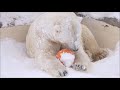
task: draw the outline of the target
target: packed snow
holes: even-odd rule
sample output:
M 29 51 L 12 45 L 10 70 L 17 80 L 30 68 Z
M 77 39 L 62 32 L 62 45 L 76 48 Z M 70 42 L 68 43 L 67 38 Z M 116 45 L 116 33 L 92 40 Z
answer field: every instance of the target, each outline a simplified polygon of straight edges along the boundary
M 34 62 L 34 59 L 27 56 L 26 51 L 25 43 L 18 42 L 12 39 L 7 38 L 5 39 L 0 40 L 1 46 L 1 77 L 4 78 L 54 78 L 47 73 L 43 71 L 42 71 L 38 68 L 36 66 Z M 98 78 L 111 78 L 109 77 L 115 78 L 120 77 L 119 66 L 119 50 L 120 45 L 119 42 L 116 46 L 116 49 L 114 51 L 110 51 L 110 55 L 108 57 L 93 64 L 93 70 L 91 72 L 87 73 L 82 72 L 73 70 L 74 69 L 68 68 L 67 69 L 69 74 L 65 77 L 63 78 Z

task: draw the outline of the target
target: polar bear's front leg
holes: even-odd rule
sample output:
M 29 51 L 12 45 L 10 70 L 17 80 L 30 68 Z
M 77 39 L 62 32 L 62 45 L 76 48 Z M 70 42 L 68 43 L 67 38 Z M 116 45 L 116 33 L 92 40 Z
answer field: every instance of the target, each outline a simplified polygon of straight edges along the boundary
M 43 70 L 55 77 L 62 77 L 67 75 L 67 72 L 65 67 L 60 61 L 55 58 L 55 56 L 40 54 L 40 55 L 35 58 L 39 67 Z
M 82 45 L 82 41 L 80 39 L 81 43 L 79 46 L 79 48 L 77 52 L 76 50 L 75 57 L 75 61 L 73 65 L 72 64 L 72 68 L 78 71 L 87 71 L 89 69 L 91 62 L 89 57 L 84 50 Z

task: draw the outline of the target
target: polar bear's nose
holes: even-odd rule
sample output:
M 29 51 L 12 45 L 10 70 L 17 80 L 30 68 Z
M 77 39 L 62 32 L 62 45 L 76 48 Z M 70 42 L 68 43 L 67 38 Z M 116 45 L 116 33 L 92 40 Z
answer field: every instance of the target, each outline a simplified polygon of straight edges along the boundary
M 78 51 L 78 49 L 74 49 L 73 51 Z

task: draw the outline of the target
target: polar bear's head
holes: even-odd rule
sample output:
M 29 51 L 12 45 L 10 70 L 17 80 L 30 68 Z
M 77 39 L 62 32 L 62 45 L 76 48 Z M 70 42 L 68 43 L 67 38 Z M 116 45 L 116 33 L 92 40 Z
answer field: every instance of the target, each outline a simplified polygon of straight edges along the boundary
M 77 50 L 78 49 L 75 44 L 75 43 L 77 40 L 77 34 L 80 34 L 80 29 L 76 27 L 76 26 L 71 23 L 65 23 L 67 24 L 62 25 L 64 24 L 60 25 L 55 25 L 54 28 L 53 33 L 52 31 L 53 38 L 51 38 L 55 40 L 52 40 L 61 44 L 62 48 L 68 48 L 72 50 Z

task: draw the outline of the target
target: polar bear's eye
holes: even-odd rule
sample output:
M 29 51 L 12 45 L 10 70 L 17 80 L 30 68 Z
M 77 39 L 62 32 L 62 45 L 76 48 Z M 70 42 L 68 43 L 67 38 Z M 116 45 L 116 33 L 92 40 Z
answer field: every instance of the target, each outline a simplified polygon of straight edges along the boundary
M 62 32 L 60 30 L 56 30 L 57 34 L 58 33 Z
M 54 28 L 54 30 L 58 33 L 62 32 L 61 31 L 61 27 L 59 25 L 55 25 Z

